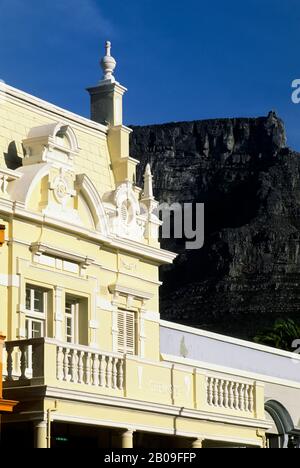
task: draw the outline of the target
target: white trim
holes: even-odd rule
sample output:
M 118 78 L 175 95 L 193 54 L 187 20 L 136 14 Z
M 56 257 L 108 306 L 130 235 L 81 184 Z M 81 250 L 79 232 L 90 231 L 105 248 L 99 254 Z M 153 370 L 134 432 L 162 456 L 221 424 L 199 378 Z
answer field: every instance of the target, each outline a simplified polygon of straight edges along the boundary
M 90 320 L 89 323 L 89 328 L 93 329 L 94 330 L 98 330 L 99 328 L 99 322 L 96 320 Z
M 80 255 L 77 253 L 55 247 L 39 242 L 31 243 L 30 249 L 33 254 L 38 256 L 45 255 L 49 255 L 58 258 L 70 261 L 80 265 L 81 267 L 85 269 L 89 266 L 93 264 L 94 259 L 90 258 L 86 256 Z
M 143 314 L 143 318 L 148 321 L 153 321 L 151 322 L 159 323 L 160 321 L 160 313 L 158 312 L 153 311 L 149 311 L 145 310 Z
M 30 200 L 32 194 L 38 183 L 42 178 L 50 173 L 51 169 L 51 165 L 47 163 L 41 163 L 28 166 L 23 166 L 17 169 L 16 173 L 21 175 L 21 178 L 14 181 L 9 184 L 7 192 L 11 199 L 14 207 L 18 207 L 17 206 L 25 208 L 28 204 Z
M 4 274 L 0 274 L 0 286 L 21 288 L 20 287 L 20 276 L 18 275 L 12 275 Z
M 115 284 L 110 286 L 109 285 L 109 289 L 112 294 L 113 294 L 117 293 L 124 296 L 131 296 L 137 299 L 148 300 L 152 299 L 153 298 L 153 294 L 142 291 L 136 289 L 132 289 L 121 285 L 119 284 Z
M 205 337 L 209 338 L 223 342 L 232 344 L 255 350 L 264 352 L 270 354 L 277 355 L 291 359 L 300 361 L 300 356 L 292 352 L 281 350 L 263 345 L 253 343 L 248 341 L 210 332 L 204 330 L 191 327 L 172 322 L 161 320 L 160 323 L 161 327 L 166 328 L 172 329 L 183 332 L 191 334 Z
M 202 369 L 208 372 L 216 372 L 227 375 L 241 377 L 249 380 L 250 379 L 262 382 L 264 384 L 266 383 L 278 385 L 296 389 L 300 389 L 300 383 L 295 381 L 282 379 L 273 377 L 267 375 L 254 373 L 250 371 L 245 371 L 235 368 L 225 367 L 206 362 L 188 359 L 162 353 L 161 356 L 163 362 L 172 365 L 172 363 L 176 363 L 187 366 L 193 366 L 201 371 Z
M 47 387 L 45 393 L 45 398 L 49 397 L 59 399 L 69 400 L 74 402 L 79 401 L 83 403 L 90 403 L 100 405 L 104 405 L 150 412 L 151 413 L 163 414 L 192 419 L 197 419 L 200 421 L 206 421 L 217 422 L 239 426 L 266 429 L 270 428 L 270 423 L 264 420 L 234 416 L 221 415 L 207 412 L 163 404 L 140 401 L 121 397 L 114 397 L 99 395 L 93 395 L 85 392 L 71 391 L 51 387 Z
M 0 89 L 0 94 L 5 94 L 5 98 L 10 97 L 18 101 L 22 101 L 45 112 L 53 114 L 58 115 L 68 120 L 74 121 L 78 124 L 82 125 L 89 128 L 91 130 L 99 130 L 103 133 L 106 134 L 108 130 L 106 126 L 95 122 L 91 120 L 69 111 L 36 97 L 21 90 L 15 88 L 7 84 L 3 83 Z
M 59 219 L 55 219 L 48 216 L 26 210 L 23 203 L 1 200 L 0 201 L 0 213 L 11 214 L 17 217 L 53 227 L 53 226 L 57 229 L 61 229 L 67 232 L 75 234 L 81 238 L 92 240 L 100 244 L 102 243 L 116 249 L 125 252 L 129 252 L 151 261 L 156 265 L 171 264 L 177 256 L 177 254 L 161 249 L 148 246 L 145 244 L 129 240 L 130 239 L 125 240 L 117 239 L 113 236 L 107 237 L 96 232 L 88 230 L 81 226 L 75 226 L 72 224 Z
M 19 173 L 14 170 L 9 169 L 0 167 L 0 175 L 3 175 L 7 177 L 7 181 L 10 182 L 18 179 L 22 177 L 22 174 Z
M 64 318 L 63 309 L 64 291 L 65 290 L 60 287 L 54 287 L 54 302 L 55 306 L 54 323 L 54 329 L 55 339 L 58 340 L 62 340 L 63 338 L 63 326 Z
M 95 226 L 96 231 L 102 232 L 105 235 L 109 235 L 109 229 L 106 215 L 104 206 L 101 198 L 94 184 L 86 174 L 77 174 L 76 177 L 75 187 L 82 195 L 86 201 L 91 212 Z
M 114 273 L 119 273 L 120 270 L 116 268 L 110 268 L 96 262 L 95 261 L 94 266 L 98 266 L 100 268 L 104 271 L 106 271 Z M 160 281 L 151 280 L 151 279 L 143 277 L 139 275 L 139 279 L 140 279 L 145 282 L 156 286 L 162 286 L 163 283 Z M 136 274 L 132 274 L 127 272 L 124 272 L 122 269 L 122 276 L 126 276 L 131 278 L 135 278 L 136 280 Z

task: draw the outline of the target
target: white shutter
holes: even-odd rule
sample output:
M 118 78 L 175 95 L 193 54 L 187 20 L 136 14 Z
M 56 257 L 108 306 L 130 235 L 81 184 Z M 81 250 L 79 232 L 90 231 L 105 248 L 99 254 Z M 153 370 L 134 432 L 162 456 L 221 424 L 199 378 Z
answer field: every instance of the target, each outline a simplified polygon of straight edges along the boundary
M 124 311 L 120 310 L 118 313 L 118 352 L 134 355 L 136 351 L 136 333 L 135 316 L 135 312 Z
M 118 352 L 123 353 L 125 353 L 125 334 L 126 332 L 125 327 L 124 316 L 125 312 L 121 311 L 118 311 Z
M 131 312 L 126 312 L 126 353 L 134 355 L 135 353 L 135 313 Z

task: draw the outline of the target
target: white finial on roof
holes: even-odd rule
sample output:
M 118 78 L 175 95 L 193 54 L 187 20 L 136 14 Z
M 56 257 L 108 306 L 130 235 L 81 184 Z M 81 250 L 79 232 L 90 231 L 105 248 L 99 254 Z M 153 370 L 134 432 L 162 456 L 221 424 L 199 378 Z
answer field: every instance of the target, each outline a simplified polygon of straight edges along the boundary
M 106 54 L 102 59 L 100 63 L 101 66 L 104 74 L 102 82 L 103 81 L 109 81 L 113 83 L 115 82 L 115 78 L 113 75 L 113 73 L 116 67 L 117 63 L 115 59 L 111 56 L 111 42 L 107 41 L 105 45 L 106 50 Z
M 150 164 L 148 163 L 146 167 L 145 173 L 144 176 L 144 198 L 149 199 L 153 199 L 153 178 Z

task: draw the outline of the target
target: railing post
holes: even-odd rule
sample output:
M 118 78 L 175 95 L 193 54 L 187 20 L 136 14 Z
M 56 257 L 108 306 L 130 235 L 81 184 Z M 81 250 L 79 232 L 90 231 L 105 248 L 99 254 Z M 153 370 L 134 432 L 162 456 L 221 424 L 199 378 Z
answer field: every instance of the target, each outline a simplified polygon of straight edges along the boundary
M 255 385 L 254 399 L 255 415 L 257 419 L 264 420 L 265 418 L 264 397 L 265 387 L 264 383 L 260 382 L 256 382 Z
M 57 368 L 57 378 L 59 381 L 63 381 L 64 379 L 64 358 L 63 347 L 61 346 L 60 345 L 57 349 L 57 358 L 56 362 Z
M 37 339 L 36 341 L 32 339 L 32 377 L 38 379 L 42 379 L 45 375 L 45 340 L 43 339 Z M 26 358 L 26 354 L 25 352 L 25 356 Z M 28 345 L 27 348 L 28 350 Z

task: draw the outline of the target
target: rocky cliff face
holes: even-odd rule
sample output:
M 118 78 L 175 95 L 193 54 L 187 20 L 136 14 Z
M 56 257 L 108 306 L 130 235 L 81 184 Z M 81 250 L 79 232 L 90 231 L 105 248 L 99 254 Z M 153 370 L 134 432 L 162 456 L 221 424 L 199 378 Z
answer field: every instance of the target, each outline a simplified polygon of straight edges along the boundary
M 131 155 L 141 161 L 138 184 L 142 185 L 142 176 L 146 163 L 150 162 L 154 173 L 155 196 L 162 202 L 200 202 L 205 203 L 205 246 L 199 251 L 185 251 L 185 242 L 172 239 L 162 241 L 163 247 L 180 253 L 174 266 L 162 269 L 161 274 L 164 284 L 161 291 L 161 307 L 162 317 L 215 331 L 251 339 L 262 328 L 273 324 L 276 318 L 288 317 L 300 322 L 300 155 L 287 148 L 284 125 L 272 111 L 266 118 L 250 119 L 228 119 L 177 123 L 140 127 L 134 127 L 131 142 Z

